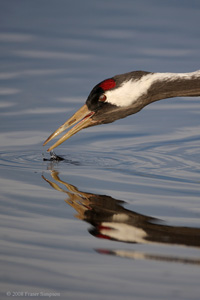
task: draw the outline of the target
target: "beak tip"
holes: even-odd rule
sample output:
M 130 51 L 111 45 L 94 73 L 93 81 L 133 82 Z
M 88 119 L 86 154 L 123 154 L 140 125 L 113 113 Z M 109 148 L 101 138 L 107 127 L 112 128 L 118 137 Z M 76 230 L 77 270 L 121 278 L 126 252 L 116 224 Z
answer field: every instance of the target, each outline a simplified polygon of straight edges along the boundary
M 94 112 L 90 111 L 85 104 L 66 122 L 58 128 L 55 132 L 51 134 L 43 144 L 43 146 L 44 146 L 53 139 L 62 133 L 62 132 L 76 123 L 78 123 L 76 125 L 63 136 L 53 145 L 46 151 L 49 152 L 58 146 L 70 137 L 82 129 L 91 126 L 91 119 L 89 119 L 93 116 Z

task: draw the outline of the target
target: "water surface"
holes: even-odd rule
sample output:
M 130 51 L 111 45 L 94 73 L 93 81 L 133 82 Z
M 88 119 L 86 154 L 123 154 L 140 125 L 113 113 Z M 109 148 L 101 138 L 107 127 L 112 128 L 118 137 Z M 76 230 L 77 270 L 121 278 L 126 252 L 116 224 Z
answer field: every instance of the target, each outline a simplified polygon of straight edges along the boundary
M 54 151 L 65 159 L 59 162 L 42 160 L 51 158 L 42 144 L 49 134 L 70 117 L 85 101 L 92 87 L 101 80 L 113 75 L 134 70 L 169 72 L 187 72 L 199 69 L 200 54 L 199 25 L 200 4 L 196 1 L 181 1 L 181 5 L 170 1 L 163 3 L 159 1 L 68 1 L 21 1 L 1 1 L 1 68 L 0 75 L 1 141 L 0 158 L 1 178 L 1 300 L 10 297 L 29 298 L 33 292 L 37 298 L 48 297 L 55 299 L 199 299 L 200 248 L 200 124 L 199 119 L 200 105 L 199 98 L 180 98 L 164 100 L 150 105 L 137 114 L 111 124 L 90 128 L 79 133 Z

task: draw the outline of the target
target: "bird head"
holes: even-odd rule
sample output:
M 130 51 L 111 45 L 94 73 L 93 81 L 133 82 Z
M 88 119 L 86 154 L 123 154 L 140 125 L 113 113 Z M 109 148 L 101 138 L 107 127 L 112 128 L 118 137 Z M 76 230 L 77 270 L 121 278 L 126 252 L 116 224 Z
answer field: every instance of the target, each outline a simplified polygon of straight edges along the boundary
M 60 138 L 54 145 L 50 147 L 47 151 L 50 151 L 55 148 L 68 139 L 73 135 L 83 129 L 89 127 L 97 125 L 102 124 L 110 123 L 118 119 L 123 118 L 131 114 L 138 112 L 142 108 L 141 103 L 136 101 L 138 95 L 134 95 L 133 88 L 134 90 L 134 85 L 146 72 L 141 71 L 137 71 L 115 76 L 111 78 L 105 80 L 96 85 L 92 90 L 89 95 L 84 105 L 69 119 L 47 138 L 43 145 L 45 145 L 54 138 L 70 127 L 72 127 L 69 131 Z

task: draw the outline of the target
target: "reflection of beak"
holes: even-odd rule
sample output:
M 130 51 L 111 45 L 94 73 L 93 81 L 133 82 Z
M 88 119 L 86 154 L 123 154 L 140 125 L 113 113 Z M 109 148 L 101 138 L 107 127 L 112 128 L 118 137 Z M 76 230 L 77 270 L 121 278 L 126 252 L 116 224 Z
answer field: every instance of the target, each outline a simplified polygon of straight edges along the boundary
M 87 107 L 86 105 L 83 105 L 70 119 L 58 128 L 55 132 L 50 135 L 44 143 L 43 146 L 45 145 L 54 138 L 60 134 L 68 128 L 76 124 L 76 125 L 58 140 L 54 145 L 50 147 L 47 151 L 51 151 L 53 149 L 58 146 L 73 135 L 79 131 L 90 126 L 95 125 L 96 122 L 91 119 L 95 112 L 90 111 Z

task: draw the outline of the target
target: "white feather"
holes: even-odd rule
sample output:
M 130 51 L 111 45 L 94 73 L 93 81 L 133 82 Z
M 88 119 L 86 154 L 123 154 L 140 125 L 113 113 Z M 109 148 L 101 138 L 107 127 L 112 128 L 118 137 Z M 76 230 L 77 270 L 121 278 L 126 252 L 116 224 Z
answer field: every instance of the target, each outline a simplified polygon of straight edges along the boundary
M 138 227 L 135 227 L 132 225 L 127 224 L 123 223 L 117 223 L 113 222 L 111 223 L 107 222 L 103 222 L 101 225 L 104 227 L 108 227 L 109 229 L 110 230 L 105 229 L 101 229 L 101 234 L 106 235 L 112 238 L 122 241 L 130 242 L 143 243 L 148 243 L 148 242 L 145 238 L 148 236 L 146 232 L 142 229 Z
M 106 102 L 120 107 L 124 107 L 132 105 L 132 104 L 138 100 L 141 96 L 146 94 L 151 86 L 151 85 L 157 81 L 169 81 L 174 80 L 180 78 L 189 79 L 194 76 L 195 77 L 200 77 L 200 69 L 199 71 L 188 73 L 156 73 L 144 75 L 141 79 L 137 80 L 132 79 L 128 81 L 126 81 L 118 88 L 111 90 L 106 91 L 105 94 L 107 98 Z

